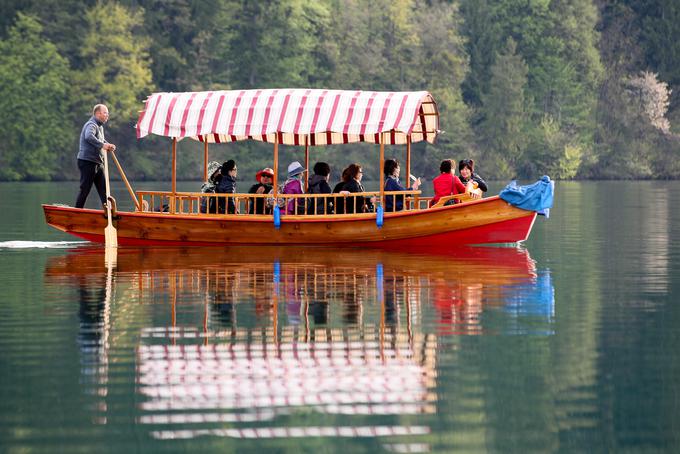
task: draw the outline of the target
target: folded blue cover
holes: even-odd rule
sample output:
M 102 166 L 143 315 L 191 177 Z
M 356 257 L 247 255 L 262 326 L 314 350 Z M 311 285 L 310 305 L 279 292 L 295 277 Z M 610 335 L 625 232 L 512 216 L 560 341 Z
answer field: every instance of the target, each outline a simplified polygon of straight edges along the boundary
M 534 211 L 547 215 L 548 209 L 552 207 L 553 202 L 554 182 L 548 176 L 544 176 L 534 184 L 522 186 L 518 185 L 516 181 L 512 181 L 499 193 L 499 197 L 512 205 L 525 210 Z

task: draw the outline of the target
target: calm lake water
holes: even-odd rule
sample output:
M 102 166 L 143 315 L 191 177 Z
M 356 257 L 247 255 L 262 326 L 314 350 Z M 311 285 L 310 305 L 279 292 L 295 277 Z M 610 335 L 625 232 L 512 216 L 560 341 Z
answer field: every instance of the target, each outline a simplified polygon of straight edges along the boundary
M 116 269 L 105 268 L 103 249 L 46 227 L 39 203 L 73 203 L 76 182 L 41 184 L 0 184 L 0 452 L 188 451 L 384 452 L 680 452 L 680 182 L 618 182 L 558 183 L 550 219 L 538 218 L 529 241 L 518 247 L 478 247 L 428 254 L 321 248 L 120 249 Z M 125 202 L 125 189 L 116 185 L 114 193 Z

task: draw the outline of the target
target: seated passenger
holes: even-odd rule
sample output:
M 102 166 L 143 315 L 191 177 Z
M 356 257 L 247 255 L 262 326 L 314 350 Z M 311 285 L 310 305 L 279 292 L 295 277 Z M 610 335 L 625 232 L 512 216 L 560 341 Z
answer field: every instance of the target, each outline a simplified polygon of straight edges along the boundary
M 308 186 L 308 194 L 331 194 L 331 189 L 328 183 L 331 170 L 329 164 L 323 162 L 319 162 L 314 165 L 314 175 L 309 179 Z M 309 199 L 307 213 L 310 214 L 333 214 L 333 198 L 327 197 L 320 197 L 318 198 Z
M 204 182 L 201 188 L 201 193 L 215 193 L 217 184 L 218 184 L 221 178 L 220 167 L 221 167 L 220 163 L 216 161 L 213 161 L 208 164 L 208 180 Z M 201 213 L 217 213 L 217 197 L 201 197 L 200 210 Z
M 362 168 L 359 164 L 355 163 L 348 166 L 348 174 L 349 178 L 343 187 L 343 191 L 350 193 L 361 193 L 365 191 L 361 181 L 363 174 Z M 357 197 L 349 197 L 347 201 L 346 213 L 365 213 L 374 211 L 373 203 L 375 202 L 375 197 L 355 196 Z
M 298 161 L 293 161 L 288 167 L 288 178 L 285 183 L 281 194 L 302 194 L 304 193 L 301 179 L 306 171 Z M 300 198 L 292 198 L 287 202 L 284 214 L 304 214 L 305 208 L 304 199 Z
M 339 182 L 335 186 L 332 191 L 334 194 L 342 192 L 344 186 L 349 180 L 349 166 L 343 170 L 341 178 Z M 347 201 L 346 197 L 335 197 L 334 204 L 334 210 L 336 214 L 344 214 Z
M 384 168 L 385 180 L 384 191 L 401 191 L 412 190 L 416 191 L 421 183 L 420 179 L 415 180 L 411 188 L 404 188 L 399 181 L 400 167 L 398 161 L 395 159 L 389 159 L 384 162 Z M 404 199 L 404 195 L 385 195 L 385 211 L 399 211 L 403 210 Z
M 266 168 L 257 172 L 255 180 L 259 182 L 250 187 L 248 192 L 251 194 L 269 194 L 273 189 L 272 181 L 274 174 L 272 168 Z M 251 199 L 248 214 L 271 214 L 271 207 L 267 206 L 265 198 L 260 197 Z
M 216 193 L 234 194 L 236 191 L 237 166 L 234 160 L 228 160 L 222 165 L 221 170 L 222 177 L 216 188 Z M 229 197 L 225 204 L 225 197 L 218 200 L 218 213 L 223 214 L 225 213 L 225 205 L 227 214 L 234 214 L 237 212 L 234 199 L 233 197 Z
M 449 159 L 444 159 L 440 165 L 440 175 L 433 180 L 434 196 L 430 202 L 430 206 L 435 205 L 439 200 L 441 198 L 446 196 L 465 193 L 466 189 L 465 187 L 457 176 L 453 175 L 453 162 Z
M 481 192 L 487 192 L 488 188 L 486 183 L 482 177 L 474 173 L 474 161 L 471 159 L 465 159 L 460 161 L 458 166 L 461 182 L 467 187 L 467 191 L 470 192 L 477 190 L 477 194 L 481 196 Z

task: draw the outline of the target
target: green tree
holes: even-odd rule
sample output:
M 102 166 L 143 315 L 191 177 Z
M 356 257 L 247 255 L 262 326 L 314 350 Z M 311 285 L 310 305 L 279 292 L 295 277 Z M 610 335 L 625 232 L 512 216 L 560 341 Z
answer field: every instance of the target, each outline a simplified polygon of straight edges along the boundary
M 31 0 L 3 0 L 0 4 L 0 38 L 6 38 L 9 30 L 14 24 L 17 13 L 26 11 L 35 3 Z
M 470 63 L 470 70 L 462 86 L 465 101 L 474 106 L 480 106 L 483 93 L 488 93 L 489 69 L 493 64 L 496 54 L 503 49 L 503 36 L 502 25 L 495 15 L 495 10 L 487 0 L 461 0 L 461 12 L 465 19 L 462 32 L 466 38 L 466 51 L 469 56 Z
M 428 147 L 428 151 L 439 150 L 439 154 L 429 157 L 425 154 L 430 169 L 438 168 L 439 161 L 445 157 L 471 155 L 472 132 L 470 126 L 470 110 L 464 102 L 461 87 L 469 70 L 469 59 L 465 50 L 465 39 L 461 32 L 463 20 L 457 5 L 441 2 L 428 5 L 423 2 L 416 2 L 413 29 L 419 31 L 413 50 L 413 63 L 410 68 L 409 84 L 402 88 L 407 90 L 420 89 L 429 90 L 437 100 L 440 113 L 440 129 L 446 132 L 441 135 L 437 147 Z
M 677 178 L 680 174 L 680 168 L 677 163 L 680 156 L 680 145 L 676 136 L 672 134 L 673 112 L 669 113 L 670 124 L 664 115 L 668 97 L 667 87 L 650 75 L 641 74 L 641 68 L 648 67 L 650 59 L 648 38 L 642 38 L 644 25 L 652 15 L 660 16 L 655 8 L 642 8 L 642 4 L 622 1 L 614 3 L 604 2 L 600 5 L 602 20 L 602 39 L 599 46 L 603 62 L 606 68 L 606 75 L 601 85 L 597 112 L 596 159 L 588 163 L 582 175 L 589 178 Z M 648 6 L 655 2 L 643 2 Z M 655 93 L 662 96 L 647 96 Z
M 526 95 L 528 101 L 526 137 L 540 137 L 545 131 L 545 125 L 558 126 L 560 131 L 568 137 L 568 142 L 580 150 L 583 156 L 591 153 L 594 133 L 596 101 L 602 70 L 596 45 L 599 37 L 596 28 L 598 17 L 597 10 L 590 0 L 504 0 L 489 4 L 482 2 L 478 4 L 465 0 L 463 10 L 470 18 L 470 24 L 466 29 L 467 33 L 477 33 L 476 37 L 469 34 L 472 70 L 465 85 L 468 98 L 473 102 L 488 100 L 487 94 L 493 89 L 491 78 L 496 77 L 491 69 L 495 63 L 488 56 L 495 46 L 511 37 L 517 42 L 517 51 L 524 59 L 528 67 Z M 516 169 L 521 176 L 533 176 L 543 167 L 535 165 L 545 151 L 541 147 L 541 141 L 528 140 L 526 152 L 521 160 L 530 163 Z M 485 129 L 489 127 L 484 107 L 475 117 Z M 513 170 L 499 162 L 501 172 Z M 504 140 L 512 142 L 514 138 L 507 135 Z M 500 53 L 498 48 L 492 55 Z M 492 22 L 498 25 L 486 26 Z
M 535 152 L 530 159 L 524 159 L 520 166 L 520 173 L 526 175 L 536 175 L 547 174 L 556 179 L 570 179 L 575 177 L 583 159 L 583 150 L 576 137 L 568 133 L 560 123 L 551 116 L 546 115 L 537 127 L 532 128 L 527 137 L 529 149 L 541 150 L 540 154 Z
M 27 11 L 32 15 L 38 17 L 44 28 L 44 36 L 56 45 L 60 54 L 67 59 L 72 70 L 78 71 L 82 69 L 84 64 L 81 51 L 84 38 L 82 31 L 87 29 L 87 24 L 85 12 L 96 5 L 96 0 L 42 0 L 34 3 Z M 81 31 L 81 33 L 74 32 L 77 30 Z
M 452 154 L 469 153 L 471 138 L 469 123 L 469 110 L 462 98 L 461 85 L 465 79 L 469 64 L 465 49 L 465 41 L 461 33 L 462 17 L 456 4 L 438 1 L 406 0 L 395 2 L 376 0 L 367 5 L 363 2 L 353 1 L 338 2 L 332 5 L 331 39 L 326 47 L 331 68 L 329 86 L 350 89 L 385 90 L 427 90 L 433 93 L 440 111 L 440 128 L 447 134 L 441 135 L 437 147 L 416 144 L 417 150 L 422 159 L 415 165 L 422 166 L 421 171 L 430 171 L 437 168 L 439 160 Z
M 483 134 L 485 167 L 492 170 L 497 177 L 508 178 L 514 176 L 526 152 L 526 141 L 525 137 L 527 120 L 525 91 L 527 84 L 528 68 L 522 56 L 517 54 L 517 46 L 513 38 L 508 38 L 505 48 L 502 53 L 498 54 L 490 70 L 491 76 L 488 92 L 482 98 L 483 104 L 481 110 L 483 118 L 480 128 Z
M 79 73 L 78 84 L 80 95 L 79 105 L 90 106 L 98 102 L 107 104 L 112 115 L 108 126 L 113 129 L 128 128 L 134 124 L 142 102 L 152 89 L 148 39 L 140 29 L 143 17 L 143 10 L 131 11 L 115 2 L 100 2 L 86 12 L 87 28 L 81 54 L 86 63 L 85 68 Z M 129 135 L 129 129 L 124 132 Z
M 645 53 L 645 62 L 653 71 L 658 72 L 661 79 L 666 80 L 673 85 L 680 85 L 680 4 L 673 0 L 640 0 L 634 1 L 628 0 L 623 3 L 628 4 L 637 13 L 640 30 L 640 40 Z
M 70 135 L 69 124 L 64 122 L 70 74 L 66 60 L 58 53 L 56 46 L 42 36 L 42 26 L 34 17 L 19 13 L 13 26 L 9 31 L 7 39 L 0 42 L 0 122 L 3 126 L 3 139 L 0 143 L 0 180 L 48 180 L 55 175 L 57 168 L 57 157 L 62 153 Z
M 383 9 L 387 6 L 386 2 L 379 0 L 367 4 L 354 0 L 332 3 L 331 24 L 331 36 L 326 46 L 331 69 L 330 86 L 346 89 L 388 89 L 383 74 L 388 64 L 384 50 L 385 44 L 379 33 L 378 24 L 382 24 Z
M 224 2 L 220 0 L 204 0 L 197 2 L 190 0 L 125 0 L 124 4 L 132 8 L 140 5 L 144 10 L 144 30 L 151 37 L 149 50 L 153 58 L 151 64 L 154 85 L 164 91 L 185 91 L 212 88 L 211 83 L 215 64 L 219 64 L 219 60 L 210 51 L 209 46 L 213 36 L 225 28 L 225 24 L 219 21 L 220 17 L 216 13 Z
M 228 0 L 222 4 L 217 14 L 223 29 L 216 34 L 210 45 L 212 55 L 216 56 L 215 64 L 220 82 L 239 88 L 262 88 L 288 86 L 313 86 L 319 71 L 318 58 L 322 53 L 320 47 L 323 34 L 329 20 L 329 11 L 322 2 L 307 0 L 288 0 L 244 1 Z
M 648 70 L 659 74 L 659 78 L 667 82 L 673 87 L 680 87 L 680 4 L 673 0 L 620 0 L 620 2 L 632 11 L 631 19 L 638 32 L 638 40 L 636 46 L 642 50 L 643 63 L 630 73 L 632 74 L 637 71 Z M 675 88 L 672 96 L 668 115 L 671 120 L 671 126 L 680 126 L 680 90 Z

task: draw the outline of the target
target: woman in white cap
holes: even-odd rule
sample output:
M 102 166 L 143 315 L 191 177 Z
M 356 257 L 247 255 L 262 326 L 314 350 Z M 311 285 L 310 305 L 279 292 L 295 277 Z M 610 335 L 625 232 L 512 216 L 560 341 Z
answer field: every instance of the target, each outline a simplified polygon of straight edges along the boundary
M 204 182 L 201 188 L 201 193 L 215 193 L 217 184 L 218 184 L 221 178 L 221 173 L 220 171 L 221 165 L 218 161 L 213 161 L 208 164 L 208 180 Z M 214 197 L 201 197 L 200 213 L 217 213 L 217 207 L 216 203 L 217 199 Z
M 304 192 L 302 184 L 302 178 L 306 170 L 298 161 L 293 161 L 288 167 L 288 178 L 284 185 L 282 193 L 285 194 L 303 194 Z M 305 210 L 305 204 L 303 198 L 292 198 L 286 205 L 285 214 L 304 214 Z

